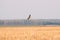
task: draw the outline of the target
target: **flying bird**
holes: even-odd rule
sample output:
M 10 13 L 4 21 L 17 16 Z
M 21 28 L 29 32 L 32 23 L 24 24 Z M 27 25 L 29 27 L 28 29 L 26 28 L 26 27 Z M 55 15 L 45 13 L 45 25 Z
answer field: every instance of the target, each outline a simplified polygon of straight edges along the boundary
M 28 20 L 30 20 L 31 16 L 31 14 L 30 14 L 27 19 Z

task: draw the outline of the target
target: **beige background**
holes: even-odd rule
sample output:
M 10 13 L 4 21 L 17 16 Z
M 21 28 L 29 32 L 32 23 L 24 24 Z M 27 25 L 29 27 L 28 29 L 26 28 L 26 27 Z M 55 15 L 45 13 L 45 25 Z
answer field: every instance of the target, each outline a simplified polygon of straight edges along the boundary
M 7 26 L 9 27 L 0 27 L 0 40 L 60 40 L 60 26 L 41 26 L 43 27 L 39 26 L 35 27 L 35 26 L 24 27 L 20 26 L 22 27 L 17 26 L 19 27 L 11 27 Z

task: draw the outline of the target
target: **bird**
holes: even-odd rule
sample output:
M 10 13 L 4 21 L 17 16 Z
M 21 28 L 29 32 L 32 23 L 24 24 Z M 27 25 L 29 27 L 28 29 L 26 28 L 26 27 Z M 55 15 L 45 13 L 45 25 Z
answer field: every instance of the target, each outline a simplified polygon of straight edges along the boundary
M 31 16 L 31 15 L 30 13 L 27 19 L 28 20 L 30 20 Z

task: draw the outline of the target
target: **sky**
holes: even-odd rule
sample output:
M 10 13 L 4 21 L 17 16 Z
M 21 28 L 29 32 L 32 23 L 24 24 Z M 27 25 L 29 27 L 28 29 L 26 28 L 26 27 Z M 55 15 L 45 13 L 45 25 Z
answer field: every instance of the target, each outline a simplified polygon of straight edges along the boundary
M 30 15 L 28 14 L 31 14 L 31 19 L 60 19 L 60 0 L 0 0 L 0 19 L 28 19 L 26 18 Z

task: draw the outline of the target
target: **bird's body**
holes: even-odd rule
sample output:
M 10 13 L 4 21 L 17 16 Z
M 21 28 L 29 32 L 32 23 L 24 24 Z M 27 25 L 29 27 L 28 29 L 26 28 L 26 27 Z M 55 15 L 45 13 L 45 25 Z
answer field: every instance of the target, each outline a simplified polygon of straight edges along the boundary
M 30 14 L 29 17 L 27 19 L 28 21 L 31 17 L 31 16 Z

